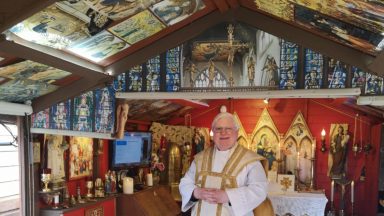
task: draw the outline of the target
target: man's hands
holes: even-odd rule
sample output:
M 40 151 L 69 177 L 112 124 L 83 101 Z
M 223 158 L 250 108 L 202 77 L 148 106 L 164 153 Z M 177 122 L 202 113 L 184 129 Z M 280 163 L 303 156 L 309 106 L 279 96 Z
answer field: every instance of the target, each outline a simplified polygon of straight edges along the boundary
M 229 201 L 229 200 L 228 196 L 224 190 L 216 189 L 212 189 L 198 188 L 198 187 L 194 189 L 193 194 L 195 198 L 203 200 L 211 204 L 228 203 Z

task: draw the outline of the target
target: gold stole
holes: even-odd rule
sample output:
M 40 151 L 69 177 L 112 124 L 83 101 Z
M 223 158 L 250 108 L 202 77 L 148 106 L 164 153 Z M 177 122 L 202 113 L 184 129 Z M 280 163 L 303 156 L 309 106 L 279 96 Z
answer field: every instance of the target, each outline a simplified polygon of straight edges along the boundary
M 214 188 L 223 190 L 227 188 L 234 188 L 238 187 L 236 177 L 239 173 L 246 165 L 250 163 L 261 159 L 263 157 L 254 157 L 254 152 L 252 155 L 248 154 L 249 150 L 245 148 L 240 145 L 237 145 L 223 169 L 221 173 L 215 172 L 212 171 L 212 166 L 214 150 L 214 147 L 207 149 L 202 152 L 202 155 L 198 155 L 196 158 L 196 169 L 195 181 L 196 185 L 202 188 Z M 221 215 L 223 207 L 223 204 L 210 204 L 199 199 L 197 206 L 196 215 L 199 216 L 202 210 L 210 212 L 216 211 L 216 215 Z

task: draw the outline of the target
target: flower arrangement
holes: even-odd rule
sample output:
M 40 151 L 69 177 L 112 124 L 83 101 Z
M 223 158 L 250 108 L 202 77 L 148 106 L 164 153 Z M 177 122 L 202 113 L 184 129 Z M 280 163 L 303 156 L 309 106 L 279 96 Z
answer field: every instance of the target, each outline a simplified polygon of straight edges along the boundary
M 165 170 L 165 166 L 163 162 L 160 162 L 158 155 L 154 153 L 152 153 L 151 171 L 154 175 L 158 175 Z

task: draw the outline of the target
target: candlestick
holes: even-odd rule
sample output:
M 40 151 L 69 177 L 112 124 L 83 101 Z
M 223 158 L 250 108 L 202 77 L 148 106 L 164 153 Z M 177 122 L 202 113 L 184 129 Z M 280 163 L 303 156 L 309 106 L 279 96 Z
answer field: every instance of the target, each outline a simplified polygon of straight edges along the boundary
M 335 201 L 334 200 L 334 180 L 332 180 L 331 185 L 331 202 Z
M 354 181 L 352 181 L 351 184 L 351 203 L 354 203 Z

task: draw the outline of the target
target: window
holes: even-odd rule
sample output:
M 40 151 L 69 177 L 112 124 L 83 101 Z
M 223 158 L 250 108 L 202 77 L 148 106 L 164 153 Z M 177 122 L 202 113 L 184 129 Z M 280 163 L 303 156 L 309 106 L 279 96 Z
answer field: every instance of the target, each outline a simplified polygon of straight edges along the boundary
M 19 195 L 20 182 L 19 179 L 19 159 L 18 146 L 16 142 L 17 130 L 17 126 L 12 124 L 4 124 L 0 122 L 0 173 L 6 173 L 6 175 L 0 175 L 0 215 L 5 214 L 5 213 L 10 215 L 18 213 L 20 208 Z

